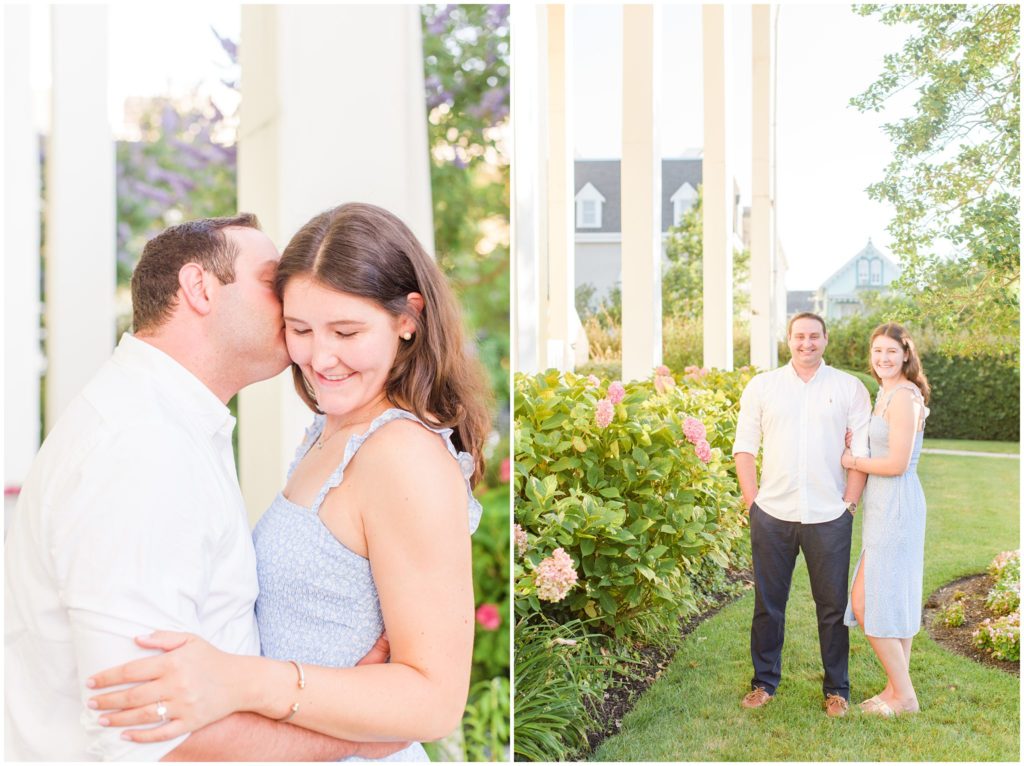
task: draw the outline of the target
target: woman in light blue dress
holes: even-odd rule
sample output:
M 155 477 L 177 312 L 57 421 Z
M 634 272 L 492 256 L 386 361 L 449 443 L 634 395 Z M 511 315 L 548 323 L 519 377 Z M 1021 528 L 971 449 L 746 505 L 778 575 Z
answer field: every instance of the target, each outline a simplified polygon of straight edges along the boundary
M 297 393 L 315 414 L 289 470 L 287 483 L 254 530 L 260 590 L 256 606 L 263 658 L 224 654 L 197 637 L 166 633 L 153 644 L 183 659 L 150 679 L 149 688 L 165 690 L 160 701 L 173 720 L 161 727 L 133 733 L 155 742 L 195 730 L 237 711 L 250 711 L 338 738 L 358 742 L 412 742 L 386 760 L 428 760 L 418 741 L 441 739 L 460 724 L 468 692 L 474 629 L 470 536 L 482 514 L 471 488 L 482 472 L 482 446 L 491 426 L 480 365 L 467 355 L 457 306 L 443 275 L 407 227 L 392 214 L 368 204 L 346 204 L 315 217 L 292 238 L 279 263 L 276 285 L 283 302 L 285 331 Z M 386 631 L 391 662 L 359 664 Z M 128 709 L 114 721 L 138 722 Z
M 870 458 L 855 458 L 848 448 L 842 458 L 843 467 L 869 474 L 863 497 L 862 552 L 855 570 L 845 622 L 848 626 L 860 625 L 887 674 L 888 682 L 883 691 L 860 704 L 865 713 L 887 716 L 916 712 L 920 706 L 908 671 L 912 641 L 921 625 L 924 542 L 926 504 L 916 469 L 921 451 L 930 389 L 912 340 L 900 324 L 883 324 L 872 332 L 870 347 L 871 373 L 881 383 L 869 430 Z

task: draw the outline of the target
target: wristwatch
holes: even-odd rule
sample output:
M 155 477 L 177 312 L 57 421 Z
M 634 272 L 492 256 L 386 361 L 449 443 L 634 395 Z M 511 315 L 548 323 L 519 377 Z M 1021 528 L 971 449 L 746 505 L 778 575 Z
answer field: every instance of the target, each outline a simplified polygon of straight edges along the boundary
M 846 509 L 851 515 L 855 515 L 858 505 L 857 501 L 851 501 L 847 504 Z

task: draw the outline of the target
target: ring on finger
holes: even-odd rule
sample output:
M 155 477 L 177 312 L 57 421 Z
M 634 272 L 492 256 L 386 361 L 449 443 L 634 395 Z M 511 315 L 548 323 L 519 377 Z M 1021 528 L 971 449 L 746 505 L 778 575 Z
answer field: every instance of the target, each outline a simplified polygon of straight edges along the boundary
M 167 707 L 162 699 L 158 699 L 156 706 L 155 711 L 161 723 L 165 723 L 168 719 L 167 718 Z

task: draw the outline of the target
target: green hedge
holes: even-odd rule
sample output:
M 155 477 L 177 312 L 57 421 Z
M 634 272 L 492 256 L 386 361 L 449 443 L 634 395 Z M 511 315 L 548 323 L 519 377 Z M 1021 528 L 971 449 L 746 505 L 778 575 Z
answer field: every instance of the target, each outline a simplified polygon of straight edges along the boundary
M 1020 373 L 1018 357 L 990 357 L 979 359 L 946 356 L 933 352 L 922 354 L 922 364 L 932 387 L 932 395 L 925 436 L 937 438 L 1009 441 L 1020 441 Z

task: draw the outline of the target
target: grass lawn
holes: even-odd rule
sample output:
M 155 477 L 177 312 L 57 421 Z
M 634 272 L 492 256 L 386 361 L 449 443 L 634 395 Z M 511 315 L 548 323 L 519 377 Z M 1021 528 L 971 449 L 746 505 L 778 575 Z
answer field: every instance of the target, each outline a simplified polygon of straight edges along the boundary
M 977 664 L 940 648 L 922 629 L 915 641 L 910 669 L 922 708 L 919 715 L 890 719 L 861 715 L 855 709 L 844 719 L 828 719 L 821 708 L 821 671 L 813 603 L 802 556 L 796 567 L 788 610 L 782 681 L 775 699 L 761 710 L 746 711 L 739 704 L 750 680 L 749 633 L 754 594 L 749 593 L 703 624 L 685 640 L 668 669 L 623 720 L 620 734 L 605 741 L 592 758 L 601 761 L 1019 761 L 1020 683 L 1015 676 Z M 997 552 L 1019 547 L 1019 465 L 1016 461 L 924 454 L 919 467 L 928 503 L 924 595 L 957 577 L 982 571 Z M 855 704 L 884 687 L 885 675 L 859 628 L 851 631 L 851 699 Z M 861 518 L 855 523 L 852 565 L 859 554 Z
M 1007 454 L 1020 454 L 1020 442 L 986 441 L 939 439 L 924 438 L 923 448 L 1002 453 Z

